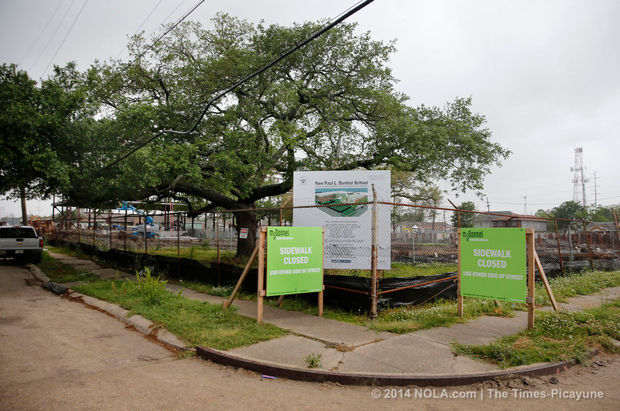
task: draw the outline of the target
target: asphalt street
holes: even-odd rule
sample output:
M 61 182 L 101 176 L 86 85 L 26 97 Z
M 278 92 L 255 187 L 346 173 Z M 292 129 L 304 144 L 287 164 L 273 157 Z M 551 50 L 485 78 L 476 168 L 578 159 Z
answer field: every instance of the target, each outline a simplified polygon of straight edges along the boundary
M 0 410 L 44 410 L 103 409 L 125 410 L 158 409 L 340 409 L 464 409 L 582 409 L 585 405 L 595 409 L 617 409 L 620 362 L 615 358 L 605 358 L 597 368 L 577 368 L 558 376 L 559 384 L 550 384 L 547 379 L 530 379 L 528 388 L 519 381 L 491 382 L 474 386 L 414 391 L 416 387 L 375 388 L 309 383 L 280 379 L 268 379 L 258 374 L 221 366 L 194 358 L 184 358 L 131 329 L 115 318 L 44 290 L 32 278 L 27 268 L 13 265 L 9 260 L 0 264 Z M 513 387 L 550 392 L 554 388 L 573 390 L 597 389 L 605 394 L 599 400 L 545 399 L 517 398 Z M 506 398 L 490 398 L 491 388 L 507 393 Z M 476 398 L 454 399 L 469 393 L 479 393 Z

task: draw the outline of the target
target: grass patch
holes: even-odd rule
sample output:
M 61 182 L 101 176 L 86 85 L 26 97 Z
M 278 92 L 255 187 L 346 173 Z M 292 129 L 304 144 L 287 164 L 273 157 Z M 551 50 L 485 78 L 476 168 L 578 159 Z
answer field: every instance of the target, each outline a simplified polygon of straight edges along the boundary
M 180 338 L 191 346 L 205 346 L 223 350 L 256 343 L 285 335 L 286 331 L 269 324 L 258 324 L 255 320 L 235 314 L 234 309 L 224 310 L 221 306 L 198 301 L 186 299 L 180 295 L 171 293 L 152 283 L 163 282 L 154 277 L 145 280 L 146 276 L 142 280 L 143 284 L 126 281 L 100 281 L 74 287 L 78 292 L 120 305 L 134 314 L 138 314 L 160 325 Z
M 218 286 L 213 285 L 194 281 L 188 281 L 184 280 L 176 283 L 176 284 L 193 290 L 199 292 L 206 294 L 223 297 L 229 297 L 233 290 L 234 286 L 230 285 Z M 240 289 L 237 294 L 235 298 L 242 300 L 256 300 L 256 293 L 248 293 Z
M 456 263 L 415 263 L 417 264 L 398 262 L 391 262 L 391 270 L 386 270 L 381 272 L 382 278 L 406 277 L 423 276 L 428 276 L 457 271 L 458 267 Z M 331 270 L 325 270 L 325 274 L 339 275 L 359 277 L 370 277 L 371 275 L 370 270 L 359 270 L 355 269 L 345 270 Z
M 515 310 L 523 310 L 528 307 L 524 304 L 515 304 L 501 301 L 499 308 L 493 301 L 473 298 L 465 298 L 464 303 L 464 318 L 458 318 L 456 311 L 456 300 L 441 300 L 418 306 L 400 307 L 384 310 L 379 313 L 377 319 L 373 321 L 368 320 L 366 310 L 361 310 L 354 312 L 327 305 L 324 310 L 324 317 L 367 327 L 376 331 L 385 331 L 401 334 L 439 326 L 449 326 L 456 323 L 461 323 L 484 315 L 513 317 Z M 620 285 L 620 272 L 586 272 L 565 277 L 556 277 L 549 280 L 557 300 L 563 300 L 570 296 L 582 295 L 588 295 L 606 288 Z M 293 296 L 288 296 L 283 300 L 282 309 L 297 311 L 317 316 L 317 307 L 304 298 Z M 538 305 L 548 304 L 548 298 L 542 284 L 537 284 L 536 296 Z M 276 307 L 276 299 L 266 299 L 266 304 Z
M 45 248 L 50 251 L 56 253 L 75 257 L 81 259 L 88 260 L 92 260 L 93 258 L 91 255 L 84 253 L 81 249 L 77 248 L 71 248 L 67 246 L 56 246 L 46 245 Z
M 179 249 L 180 258 L 187 258 L 196 260 L 206 265 L 217 262 L 217 251 L 218 250 L 199 245 L 193 245 L 193 246 Z M 171 257 L 177 257 L 177 247 L 166 247 L 164 248 L 149 248 L 149 254 L 166 256 Z M 236 252 L 227 250 L 220 250 L 220 263 L 239 265 L 234 259 Z
M 45 250 L 42 255 L 42 263 L 36 264 L 50 279 L 52 281 L 58 283 L 65 283 L 81 281 L 91 281 L 99 279 L 98 275 L 85 271 L 78 271 L 73 267 L 51 257 L 49 255 Z
M 458 354 L 465 355 L 497 364 L 503 368 L 512 367 L 542 362 L 553 362 L 571 360 L 576 360 L 582 363 L 587 360 L 587 354 L 595 348 L 606 352 L 615 353 L 620 352 L 618 346 L 614 345 L 613 340 L 620 340 L 620 298 L 613 303 L 604 305 L 599 308 L 590 309 L 578 312 L 569 312 L 563 311 L 538 313 L 534 329 L 524 331 L 514 336 L 505 337 L 487 345 L 477 345 L 453 344 L 454 349 Z
M 461 323 L 483 315 L 498 316 L 513 316 L 513 305 L 508 303 L 501 303 L 501 309 L 491 300 L 466 299 L 464 302 L 464 314 L 462 319 L 456 314 L 456 300 L 441 300 L 420 306 L 410 307 L 400 307 L 382 311 L 379 315 L 376 321 L 367 323 L 369 328 L 378 331 L 385 331 L 402 334 L 418 330 L 442 326 L 449 326 L 456 323 Z
M 609 287 L 620 286 L 620 271 L 585 271 L 587 272 L 575 273 L 565 276 L 550 278 L 549 282 L 556 300 L 564 302 L 570 297 L 581 295 L 589 295 Z M 537 305 L 550 305 L 549 299 L 543 285 L 537 282 L 535 294 Z
M 385 331 L 401 334 L 423 329 L 441 326 L 449 326 L 455 323 L 464 322 L 482 315 L 501 316 L 512 316 L 514 311 L 513 305 L 503 302 L 500 309 L 493 301 L 469 299 L 464 303 L 464 318 L 459 318 L 456 312 L 456 300 L 441 300 L 420 306 L 410 307 L 400 307 L 386 310 L 379 312 L 377 319 L 373 321 L 369 320 L 365 310 L 352 311 L 330 306 L 324 306 L 324 317 L 330 319 L 346 322 L 367 327 L 378 332 Z M 282 303 L 282 309 L 297 311 L 316 316 L 318 312 L 317 306 L 298 296 L 287 296 Z M 276 306 L 277 298 L 264 300 L 267 305 Z

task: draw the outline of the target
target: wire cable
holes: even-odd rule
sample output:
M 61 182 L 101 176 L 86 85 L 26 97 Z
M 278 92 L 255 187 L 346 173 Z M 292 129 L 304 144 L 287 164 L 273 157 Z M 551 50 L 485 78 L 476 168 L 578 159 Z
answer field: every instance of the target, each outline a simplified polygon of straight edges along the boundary
M 65 11 L 58 25 L 54 31 L 51 36 L 49 36 L 48 40 L 43 48 L 35 60 L 30 67 L 34 68 L 50 45 L 52 41 L 56 36 L 56 35 L 62 27 L 65 20 L 75 1 L 76 0 L 71 0 L 71 1 L 68 7 Z
M 195 122 L 192 127 L 185 131 L 169 130 L 163 129 L 151 137 L 139 144 L 127 153 L 109 163 L 100 170 L 100 172 L 106 170 L 119 163 L 164 134 L 188 135 L 195 131 L 206 115 L 211 105 L 225 95 L 229 93 L 248 81 L 266 71 L 287 57 L 291 54 L 322 35 L 346 19 L 374 1 L 375 0 L 365 0 L 359 2 L 354 6 L 342 13 L 336 18 L 332 20 L 301 42 L 297 43 L 279 56 L 259 69 L 240 80 L 208 101 L 198 118 Z
M 23 61 L 30 53 L 34 47 L 38 42 L 43 34 L 49 26 L 52 21 L 56 15 L 61 6 L 64 1 L 65 0 L 60 0 L 54 11 L 35 39 L 28 48 L 27 50 L 20 60 L 18 61 L 18 65 L 21 65 Z
M 141 58 L 150 50 L 164 37 L 175 28 L 182 22 L 206 0 L 201 0 L 196 4 L 187 12 L 170 27 L 166 30 L 145 48 L 139 55 L 129 62 L 124 65 L 120 70 L 109 79 L 105 81 L 103 85 L 99 86 L 95 93 L 120 76 L 120 73 L 128 68 Z M 176 11 L 183 2 L 181 2 L 166 18 L 166 19 Z
M 139 27 L 135 31 L 133 35 L 135 36 L 135 35 L 139 33 L 142 28 L 155 11 L 161 4 L 164 0 L 159 0 L 157 3 L 143 20 Z M 124 46 L 119 52 L 116 58 L 117 59 L 119 59 L 126 47 Z
M 69 29 L 65 35 L 63 39 L 45 68 L 42 73 L 40 77 L 44 77 L 43 76 L 50 66 L 60 50 L 66 41 L 68 37 L 72 31 L 82 12 L 87 4 L 89 0 L 85 0 L 73 21 Z

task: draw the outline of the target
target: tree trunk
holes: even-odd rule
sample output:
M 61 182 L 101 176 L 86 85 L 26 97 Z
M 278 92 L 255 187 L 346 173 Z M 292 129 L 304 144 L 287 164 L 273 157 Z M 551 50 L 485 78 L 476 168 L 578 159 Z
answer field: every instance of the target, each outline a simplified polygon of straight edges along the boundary
M 25 189 L 21 186 L 19 190 L 20 192 L 21 207 L 22 215 L 22 225 L 28 225 L 28 219 L 26 201 L 26 196 Z
M 240 211 L 235 213 L 236 219 L 236 227 L 238 243 L 237 244 L 237 251 L 236 258 L 248 257 L 251 256 L 256 244 L 256 237 L 257 229 L 256 212 L 252 210 Z M 248 228 L 247 238 L 243 239 L 239 238 L 240 230 L 242 228 Z M 254 205 L 252 204 L 239 204 L 239 209 L 253 209 Z

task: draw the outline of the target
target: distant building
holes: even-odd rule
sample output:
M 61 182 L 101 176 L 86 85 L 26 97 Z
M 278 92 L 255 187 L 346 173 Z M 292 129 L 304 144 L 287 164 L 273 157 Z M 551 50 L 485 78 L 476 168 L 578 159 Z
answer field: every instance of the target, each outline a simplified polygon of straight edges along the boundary
M 5 223 L 1 225 L 8 225 L 12 226 L 17 225 L 21 225 L 21 218 L 19 217 L 4 217 L 0 219 L 0 223 Z
M 437 221 L 433 224 L 432 222 L 414 222 L 404 221 L 394 225 L 392 234 L 394 238 L 403 239 L 410 239 L 414 234 L 418 242 L 441 242 L 448 239 L 453 227 L 445 223 Z
M 532 228 L 538 232 L 547 232 L 547 221 L 538 217 L 530 215 L 522 215 L 509 212 L 508 213 L 502 212 L 496 214 L 505 214 L 505 216 L 490 216 L 490 227 L 497 228 L 502 227 L 525 228 Z
M 602 233 L 606 233 L 618 231 L 617 230 L 614 222 L 592 222 L 587 225 L 587 229 L 589 232 Z

